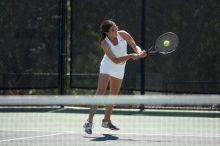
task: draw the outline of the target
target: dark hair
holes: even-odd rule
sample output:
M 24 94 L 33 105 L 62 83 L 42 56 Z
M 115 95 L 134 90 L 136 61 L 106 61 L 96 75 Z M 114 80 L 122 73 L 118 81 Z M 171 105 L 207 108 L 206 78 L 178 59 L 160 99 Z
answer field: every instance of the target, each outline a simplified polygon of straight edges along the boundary
M 105 39 L 106 35 L 107 36 L 105 32 L 109 32 L 109 29 L 113 26 L 117 26 L 115 22 L 111 20 L 105 20 L 101 23 L 100 28 L 101 33 L 100 42 Z

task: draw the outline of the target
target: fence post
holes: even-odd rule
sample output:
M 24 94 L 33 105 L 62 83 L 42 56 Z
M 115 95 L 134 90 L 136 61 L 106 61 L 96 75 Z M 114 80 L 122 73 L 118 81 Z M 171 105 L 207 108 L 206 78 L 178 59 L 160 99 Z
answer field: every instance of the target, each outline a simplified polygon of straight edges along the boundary
M 145 6 L 146 2 L 145 0 L 142 0 L 141 16 L 141 48 L 144 49 L 145 49 L 145 8 L 146 10 Z M 143 58 L 142 60 L 141 58 L 140 65 L 140 91 L 141 95 L 144 95 L 145 93 L 145 58 Z M 145 107 L 144 105 L 140 105 L 139 107 L 140 111 L 142 111 L 146 108 Z
M 146 1 L 144 0 L 142 0 L 141 16 L 141 48 L 144 49 L 145 49 L 145 13 Z M 140 88 L 141 95 L 144 95 L 145 91 L 145 59 L 143 59 L 145 58 L 141 59 L 140 68 L 140 86 L 141 90 Z
M 60 43 L 59 50 L 60 48 L 59 55 L 59 94 L 63 95 L 64 93 L 65 95 L 65 89 L 66 73 L 66 66 L 65 68 L 66 64 L 66 29 L 65 31 L 66 25 L 66 2 L 68 1 L 64 0 L 60 0 L 60 18 L 61 16 L 60 23 L 60 28 L 59 26 L 60 32 L 60 36 L 59 41 L 60 39 Z

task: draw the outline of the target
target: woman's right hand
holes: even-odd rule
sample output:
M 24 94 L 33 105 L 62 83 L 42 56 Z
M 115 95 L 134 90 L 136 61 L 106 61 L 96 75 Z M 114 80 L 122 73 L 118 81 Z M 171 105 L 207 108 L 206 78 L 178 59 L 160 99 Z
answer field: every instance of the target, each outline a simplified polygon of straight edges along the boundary
M 135 53 L 131 53 L 131 58 L 134 60 L 136 60 L 140 58 L 140 55 L 139 55 Z
M 132 59 L 135 60 L 142 58 L 145 58 L 147 55 L 146 51 L 142 51 L 142 52 L 138 54 L 136 53 L 132 53 L 131 56 L 132 54 Z

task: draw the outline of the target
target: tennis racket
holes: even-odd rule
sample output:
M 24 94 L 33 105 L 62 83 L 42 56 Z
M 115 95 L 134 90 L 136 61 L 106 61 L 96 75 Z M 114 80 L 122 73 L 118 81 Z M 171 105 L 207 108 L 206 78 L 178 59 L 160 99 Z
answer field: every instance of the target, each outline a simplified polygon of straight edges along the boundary
M 158 52 L 165 55 L 166 54 L 167 54 L 171 53 L 175 51 L 179 43 L 179 39 L 177 35 L 175 33 L 171 32 L 167 32 L 159 36 L 156 40 L 154 45 L 150 47 L 151 48 L 145 51 L 148 53 L 156 53 Z

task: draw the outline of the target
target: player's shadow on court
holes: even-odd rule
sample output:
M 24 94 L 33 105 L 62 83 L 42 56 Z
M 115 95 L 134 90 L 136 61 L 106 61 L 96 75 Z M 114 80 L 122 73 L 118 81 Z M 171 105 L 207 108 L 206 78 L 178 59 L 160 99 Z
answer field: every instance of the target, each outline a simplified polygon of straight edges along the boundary
M 94 138 L 90 141 L 108 141 L 111 140 L 109 141 L 113 140 L 117 140 L 120 139 L 116 136 L 109 134 L 103 134 L 103 136 L 101 137 L 91 137 Z

